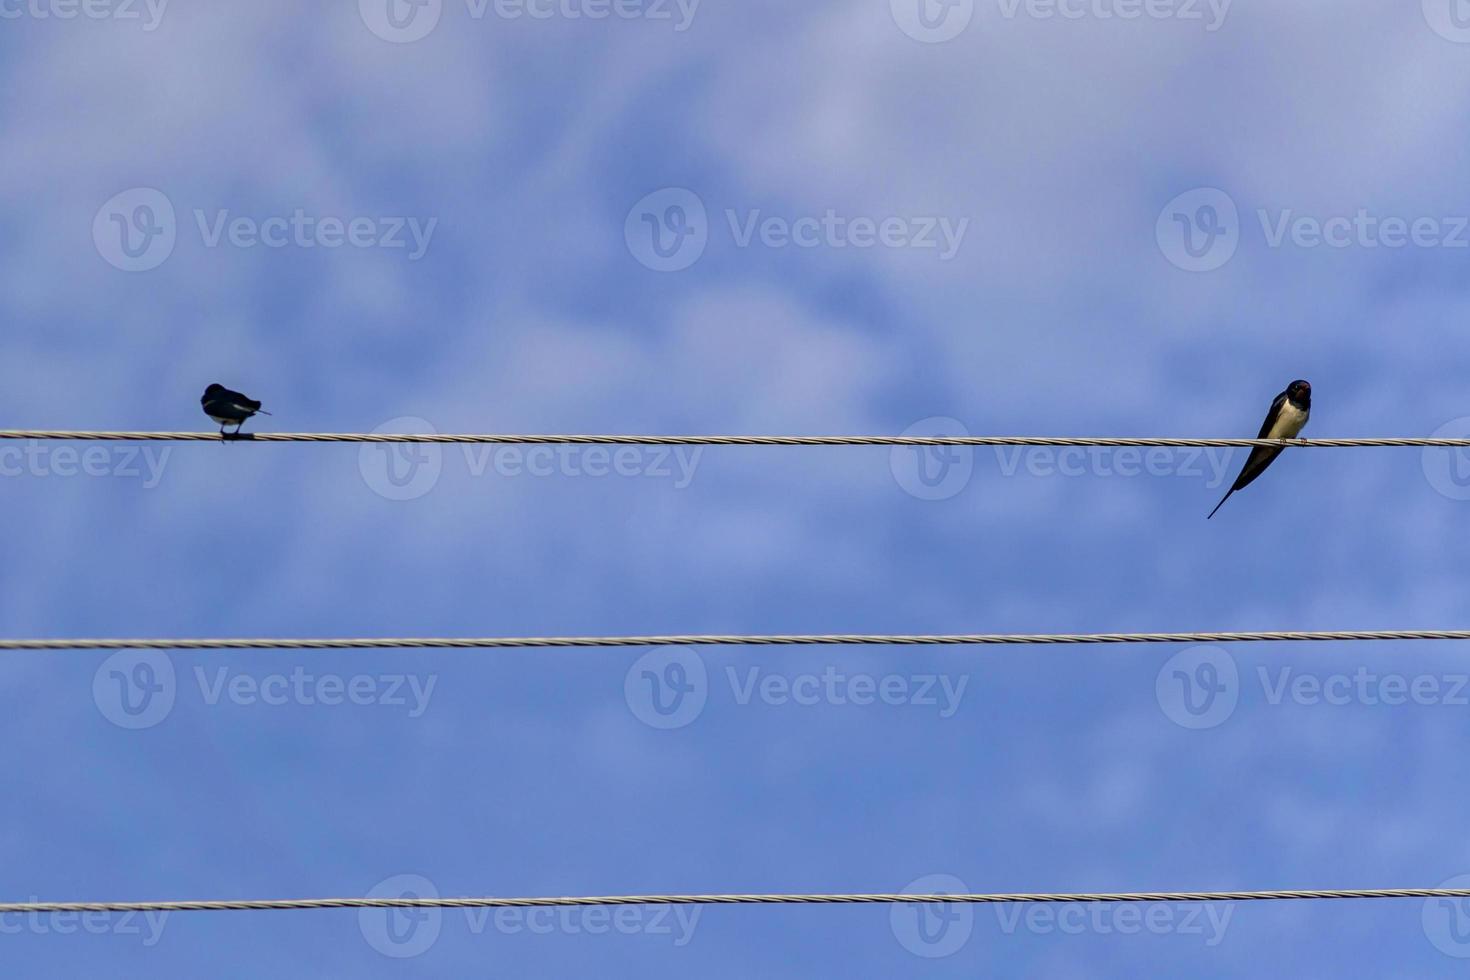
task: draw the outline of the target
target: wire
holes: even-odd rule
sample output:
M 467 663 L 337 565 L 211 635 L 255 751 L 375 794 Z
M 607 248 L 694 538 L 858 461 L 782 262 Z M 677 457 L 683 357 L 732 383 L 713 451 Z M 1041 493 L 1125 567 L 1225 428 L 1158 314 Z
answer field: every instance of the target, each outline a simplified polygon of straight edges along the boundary
M 258 649 L 459 649 L 817 645 L 1005 645 L 1424 640 L 1470 640 L 1470 631 L 1314 631 L 1069 634 L 843 635 L 690 635 L 603 637 L 408 638 L 350 639 L 130 639 L 0 640 L 0 650 L 23 651 L 148 649 L 157 650 Z M 1416 898 L 1470 899 L 1470 888 L 1285 891 L 1086 893 L 730 895 L 660 895 L 542 898 L 349 898 L 286 900 L 0 903 L 0 913 L 115 912 L 331 909 L 573 907 L 651 905 L 933 904 L 1195 902 Z M 739 436 L 543 435 L 341 433 L 219 433 L 39 430 L 0 430 L 0 440 L 217 442 L 224 441 L 454 444 L 525 444 L 691 446 L 991 446 L 1222 448 L 1267 446 L 1314 448 L 1377 447 L 1470 448 L 1470 438 L 1374 438 L 1294 440 L 1077 437 Z
M 891 634 L 743 635 L 685 635 L 592 637 L 402 638 L 316 639 L 227 638 L 221 639 L 38 639 L 0 640 L 0 651 L 118 650 L 125 649 L 176 650 L 246 649 L 251 650 L 420 649 L 491 649 L 711 646 L 923 645 L 928 646 L 1293 642 L 1420 640 L 1470 640 L 1470 630 L 1410 630 L 1402 631 L 1312 631 L 1043 634 Z
M 1004 645 L 1426 640 L 1470 640 L 1470 630 L 1420 631 L 1315 631 L 1068 634 L 840 635 L 687 635 L 604 637 L 406 638 L 350 639 L 135 639 L 0 640 L 0 650 L 23 651 L 148 649 L 157 650 L 258 649 L 453 649 L 817 645 Z M 349 898 L 286 900 L 0 903 L 0 913 L 292 910 L 343 908 L 482 908 L 659 905 L 920 904 L 1195 902 L 1416 898 L 1470 899 L 1470 888 L 1285 891 L 1090 893 L 727 895 L 660 895 L 542 898 Z M 1053 437 L 486 435 L 310 433 L 254 433 L 239 435 L 191 432 L 0 430 L 0 440 L 337 442 L 346 443 L 436 443 L 691 446 L 894 446 L 1291 447 L 1470 447 L 1470 439 L 1418 438 L 1377 438 L 1300 440 Z
M 1181 438 L 975 436 L 753 436 L 553 435 L 339 433 L 247 433 L 92 431 L 49 430 L 0 430 L 0 440 L 134 441 L 209 442 L 229 441 L 278 442 L 461 444 L 703 446 L 989 446 L 1225 448 L 1238 447 L 1358 448 L 1367 447 L 1415 447 L 1470 448 L 1470 438 L 1420 438 L 1414 437 L 1315 439 Z
M 1393 889 L 1103 893 L 1019 893 L 963 894 L 654 895 L 530 898 L 347 898 L 280 900 L 120 902 L 46 902 L 0 903 L 0 913 L 228 911 L 233 910 L 294 910 L 348 908 L 487 908 L 669 905 L 898 904 L 1122 903 L 1268 901 L 1344 899 L 1470 898 L 1470 889 L 1431 888 L 1427 889 Z

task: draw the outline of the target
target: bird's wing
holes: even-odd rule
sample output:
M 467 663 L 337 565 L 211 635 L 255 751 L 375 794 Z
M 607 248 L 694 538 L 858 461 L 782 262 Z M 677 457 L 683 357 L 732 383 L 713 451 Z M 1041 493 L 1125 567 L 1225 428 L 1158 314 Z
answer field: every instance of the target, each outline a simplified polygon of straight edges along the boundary
M 240 392 L 226 389 L 217 395 L 218 402 L 232 405 L 240 411 L 255 412 L 259 410 L 262 403 L 252 399 Z
M 203 404 L 204 412 L 212 417 L 222 418 L 241 419 L 248 418 L 255 411 L 247 408 L 234 399 L 226 397 L 208 399 Z
M 1263 473 L 1283 450 L 1283 447 L 1256 446 L 1252 448 L 1250 455 L 1234 483 L 1209 516 L 1213 516 L 1234 492 L 1247 486 Z M 1271 433 L 1287 399 L 1287 392 L 1282 392 L 1273 401 L 1256 439 L 1269 438 Z
M 1241 489 L 1247 486 L 1269 467 L 1272 462 L 1284 451 L 1283 447 L 1254 447 L 1252 451 L 1240 473 L 1232 487 L 1232 491 Z
M 1256 439 L 1262 439 L 1267 438 L 1279 415 L 1287 399 L 1287 394 L 1282 391 L 1273 401 Z
M 1232 491 L 1241 489 L 1253 482 L 1283 451 L 1283 447 L 1267 447 L 1259 446 L 1253 448 L 1246 462 L 1232 487 Z M 1283 392 L 1274 399 L 1257 437 L 1259 439 L 1269 438 L 1288 396 Z

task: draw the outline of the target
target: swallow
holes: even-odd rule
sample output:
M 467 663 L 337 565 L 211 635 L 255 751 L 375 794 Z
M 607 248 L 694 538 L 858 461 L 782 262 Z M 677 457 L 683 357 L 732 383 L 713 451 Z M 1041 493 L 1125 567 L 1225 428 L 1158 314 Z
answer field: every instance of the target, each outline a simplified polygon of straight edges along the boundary
M 262 410 L 260 401 L 250 399 L 243 394 L 226 388 L 219 384 L 211 384 L 200 399 L 205 414 L 221 426 L 221 437 L 227 436 L 224 427 L 229 424 L 236 424 L 236 431 L 230 435 L 238 436 L 244 421 L 257 414 L 271 414 Z
M 1310 415 L 1311 386 L 1306 380 L 1293 380 L 1286 390 L 1276 396 L 1256 439 L 1294 439 L 1305 426 Z M 1285 448 L 1258 446 L 1253 448 L 1245 464 L 1231 488 L 1211 512 L 1208 519 L 1212 517 L 1232 494 L 1248 485 L 1263 473 Z

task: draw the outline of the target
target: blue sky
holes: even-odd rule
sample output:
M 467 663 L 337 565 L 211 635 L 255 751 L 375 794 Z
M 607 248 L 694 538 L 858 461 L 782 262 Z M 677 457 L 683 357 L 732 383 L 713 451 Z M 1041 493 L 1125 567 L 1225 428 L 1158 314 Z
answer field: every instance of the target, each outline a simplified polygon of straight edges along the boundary
M 213 380 L 248 391 L 274 413 L 249 427 L 295 431 L 859 433 L 1253 436 L 1272 395 L 1298 376 L 1314 383 L 1313 436 L 1470 434 L 1464 347 L 1470 20 L 1445 3 L 927 0 L 703 3 L 440 2 L 181 4 L 0 0 L 0 403 L 5 427 L 209 429 L 197 397 Z M 489 652 L 17 654 L 0 661 L 0 687 L 13 753 L 0 832 L 6 897 L 66 900 L 318 897 L 432 889 L 441 895 L 894 891 L 922 883 L 984 892 L 1433 886 L 1469 872 L 1466 665 L 1452 644 L 1262 645 L 1229 648 L 769 649 Z M 879 449 L 715 449 L 679 457 L 383 452 L 347 446 L 182 445 L 69 457 L 58 446 L 1 447 L 0 635 L 20 637 L 1093 631 L 1464 627 L 1466 460 L 1408 450 L 1296 450 L 1205 522 L 1242 458 L 976 453 L 947 462 Z M 337 912 L 172 915 L 161 921 L 0 919 L 0 958 L 9 972 L 143 976 L 805 975 L 1041 976 L 1335 974 L 1451 975 L 1470 952 L 1470 910 L 1397 902 L 1100 912 L 1083 920 L 981 908 L 947 922 L 882 908 L 727 909 L 528 921 L 448 914 L 420 921 Z

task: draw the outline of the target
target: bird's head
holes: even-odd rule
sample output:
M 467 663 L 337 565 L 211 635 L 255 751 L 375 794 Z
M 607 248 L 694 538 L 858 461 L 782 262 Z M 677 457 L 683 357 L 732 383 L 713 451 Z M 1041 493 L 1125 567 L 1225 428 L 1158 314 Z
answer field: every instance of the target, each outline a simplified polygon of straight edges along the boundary
M 1287 389 L 1288 398 L 1294 403 L 1304 407 L 1309 407 L 1311 398 L 1311 385 L 1307 381 L 1298 379 L 1291 382 Z
M 208 386 L 204 393 L 204 398 L 210 398 L 223 393 L 227 390 L 222 385 L 215 383 Z

